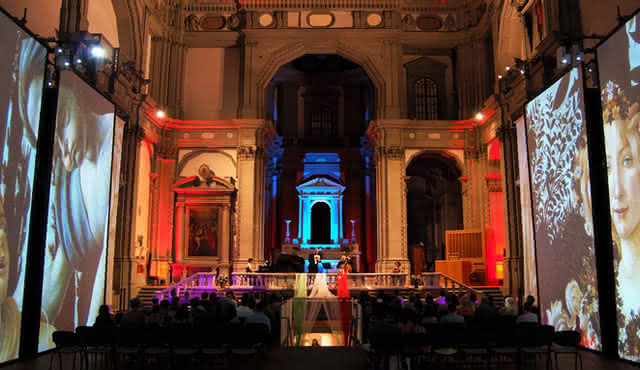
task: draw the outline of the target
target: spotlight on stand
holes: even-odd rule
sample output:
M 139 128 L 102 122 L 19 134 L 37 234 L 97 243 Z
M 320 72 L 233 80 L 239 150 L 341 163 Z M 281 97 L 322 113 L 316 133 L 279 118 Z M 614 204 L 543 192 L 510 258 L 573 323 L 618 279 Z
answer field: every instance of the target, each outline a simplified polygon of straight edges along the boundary
M 582 62 L 584 59 L 584 52 L 580 46 L 576 44 L 574 44 L 571 49 L 571 54 L 576 64 Z
M 558 66 L 564 66 L 569 65 L 572 61 L 572 59 L 571 54 L 569 54 L 564 46 L 560 46 L 556 51 L 556 62 Z
M 92 57 L 97 58 L 104 58 L 106 54 L 105 50 L 103 47 L 99 46 L 92 46 L 90 49 L 90 53 Z

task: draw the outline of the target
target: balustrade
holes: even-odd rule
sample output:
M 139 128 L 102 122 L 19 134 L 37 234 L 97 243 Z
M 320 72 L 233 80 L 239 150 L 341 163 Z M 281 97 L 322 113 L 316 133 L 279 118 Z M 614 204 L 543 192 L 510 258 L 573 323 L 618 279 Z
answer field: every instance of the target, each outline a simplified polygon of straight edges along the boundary
M 241 290 L 247 289 L 258 290 L 294 290 L 296 281 L 296 273 L 232 273 L 231 278 L 231 284 L 229 288 Z M 408 275 L 401 273 L 351 273 L 347 275 L 350 289 L 355 290 L 401 289 L 409 287 Z M 184 290 L 197 291 L 213 291 L 217 289 L 215 273 L 197 273 L 156 294 L 160 300 L 169 298 L 171 290 L 175 290 L 178 296 L 184 295 Z M 474 293 L 480 297 L 481 293 L 451 277 L 441 273 L 422 273 L 422 289 L 446 289 L 453 293 Z M 330 289 L 337 289 L 337 273 L 328 273 L 327 278 L 327 284 Z M 308 274 L 307 280 L 309 290 L 313 285 L 316 274 Z

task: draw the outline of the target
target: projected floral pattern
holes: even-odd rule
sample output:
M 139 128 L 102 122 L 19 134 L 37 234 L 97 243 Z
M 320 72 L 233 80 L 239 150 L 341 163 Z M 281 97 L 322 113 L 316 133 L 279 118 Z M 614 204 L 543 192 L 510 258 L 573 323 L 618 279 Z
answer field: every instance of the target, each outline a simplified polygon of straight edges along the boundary
M 564 231 L 567 214 L 573 207 L 571 192 L 572 186 L 572 162 L 575 155 L 583 123 L 580 98 L 579 94 L 574 94 L 563 101 L 558 107 L 553 106 L 556 99 L 556 94 L 545 94 L 527 106 L 527 112 L 529 119 L 528 134 L 529 138 L 535 138 L 535 149 L 530 159 L 530 163 L 532 170 L 532 181 L 535 194 L 536 229 L 544 228 L 551 241 L 561 236 Z

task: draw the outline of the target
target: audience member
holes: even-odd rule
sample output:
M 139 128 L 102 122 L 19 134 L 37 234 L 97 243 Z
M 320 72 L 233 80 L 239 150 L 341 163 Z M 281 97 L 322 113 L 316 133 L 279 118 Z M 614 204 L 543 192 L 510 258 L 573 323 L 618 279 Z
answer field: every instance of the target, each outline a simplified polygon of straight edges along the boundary
M 137 296 L 130 301 L 130 311 L 124 313 L 121 320 L 120 325 L 121 327 L 132 328 L 143 328 L 145 324 L 145 313 L 140 310 L 141 301 Z
M 115 328 L 115 323 L 113 319 L 108 305 L 101 305 L 99 309 L 99 313 L 95 321 L 93 327 L 99 330 L 109 330 Z
M 538 321 L 538 316 L 533 312 L 533 308 L 531 303 L 530 302 L 526 302 L 524 306 L 524 313 L 517 317 L 516 322 L 516 324 L 536 324 L 540 321 Z
M 487 296 L 483 296 L 481 300 L 481 304 L 477 308 L 475 311 L 475 320 L 491 320 L 496 319 L 497 313 L 495 309 L 491 304 L 490 298 Z
M 457 310 L 457 313 L 462 316 L 467 318 L 471 318 L 474 316 L 475 312 L 475 308 L 471 301 L 471 299 L 469 295 L 464 295 L 461 299 L 461 303 Z
M 440 324 L 464 324 L 464 317 L 456 313 L 457 309 L 455 303 L 449 303 L 448 307 L 448 311 L 449 313 L 445 315 L 440 318 Z
M 255 307 L 256 303 L 255 299 L 247 293 L 244 293 L 242 298 L 241 303 L 237 308 L 236 313 L 237 317 L 241 320 L 243 320 L 253 313 L 253 308 Z
M 505 303 L 504 307 L 500 310 L 499 314 L 503 316 L 511 316 L 515 317 L 518 315 L 518 311 L 513 297 L 507 297 L 506 296 L 504 304 Z
M 268 326 L 268 332 L 271 333 L 271 322 L 268 316 L 264 312 L 264 303 L 261 301 L 255 305 L 255 309 L 246 319 L 244 323 L 245 326 L 249 324 L 264 324 Z

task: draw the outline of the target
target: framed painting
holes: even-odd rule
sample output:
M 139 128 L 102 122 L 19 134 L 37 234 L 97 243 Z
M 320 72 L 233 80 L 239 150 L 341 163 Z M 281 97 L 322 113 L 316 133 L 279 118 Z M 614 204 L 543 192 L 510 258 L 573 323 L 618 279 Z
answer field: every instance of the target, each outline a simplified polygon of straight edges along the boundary
M 188 216 L 187 214 L 188 224 L 187 230 L 188 240 L 187 251 L 188 257 L 218 257 L 219 233 L 219 225 L 221 208 L 216 207 L 210 208 L 195 208 L 188 209 Z

